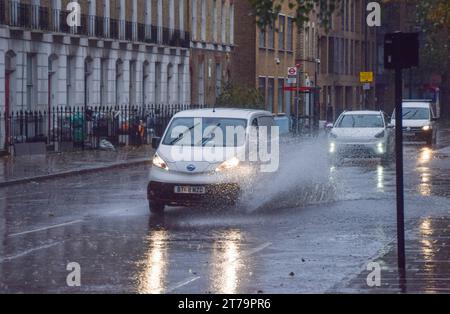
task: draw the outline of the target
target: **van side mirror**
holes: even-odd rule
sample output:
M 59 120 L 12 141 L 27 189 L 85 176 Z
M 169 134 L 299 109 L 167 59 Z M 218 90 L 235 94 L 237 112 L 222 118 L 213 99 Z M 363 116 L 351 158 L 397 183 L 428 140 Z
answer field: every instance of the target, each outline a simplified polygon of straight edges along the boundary
M 152 140 L 152 148 L 156 150 L 156 148 L 157 150 L 161 142 L 161 138 L 159 137 L 153 137 Z
M 390 122 L 387 126 L 387 128 L 392 129 L 396 128 L 395 127 L 395 124 L 391 122 L 391 124 Z

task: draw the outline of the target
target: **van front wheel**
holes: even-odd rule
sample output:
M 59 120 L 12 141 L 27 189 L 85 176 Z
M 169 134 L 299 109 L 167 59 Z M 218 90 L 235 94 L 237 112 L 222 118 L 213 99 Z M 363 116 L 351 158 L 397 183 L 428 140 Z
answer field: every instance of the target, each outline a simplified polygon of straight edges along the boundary
M 165 205 L 165 204 L 161 202 L 157 202 L 149 200 L 149 207 L 150 213 L 155 214 L 156 214 L 160 215 L 164 213 Z

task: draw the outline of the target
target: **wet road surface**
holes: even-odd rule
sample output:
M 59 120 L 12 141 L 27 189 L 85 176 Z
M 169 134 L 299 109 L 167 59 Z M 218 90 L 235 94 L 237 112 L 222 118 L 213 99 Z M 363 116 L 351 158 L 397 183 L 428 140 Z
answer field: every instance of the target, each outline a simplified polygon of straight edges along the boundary
M 395 170 L 393 165 L 383 165 L 376 161 L 352 161 L 338 167 L 330 167 L 316 160 L 327 148 L 320 140 L 315 144 L 289 153 L 288 172 L 259 185 L 237 209 L 170 208 L 164 217 L 151 216 L 148 211 L 145 190 L 149 171 L 143 166 L 4 188 L 0 192 L 0 292 L 15 293 L 23 292 L 54 293 L 63 292 L 86 293 L 276 293 L 325 292 L 344 280 L 357 276 L 367 263 L 375 259 L 395 237 Z M 432 149 L 415 144 L 405 146 L 406 221 L 408 229 L 424 217 L 450 217 L 450 165 L 449 134 L 447 126 L 440 132 L 439 145 Z M 67 287 L 66 278 L 70 272 L 65 269 L 72 261 L 81 265 L 81 287 Z

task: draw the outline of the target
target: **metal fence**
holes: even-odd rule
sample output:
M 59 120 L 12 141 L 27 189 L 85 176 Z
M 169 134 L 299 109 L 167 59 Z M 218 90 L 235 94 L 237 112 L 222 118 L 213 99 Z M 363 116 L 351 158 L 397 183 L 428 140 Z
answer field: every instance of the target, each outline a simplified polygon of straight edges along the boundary
M 116 146 L 150 144 L 152 136 L 162 136 L 162 135 L 170 120 L 175 114 L 183 110 L 203 108 L 204 105 L 183 104 L 171 105 L 162 105 L 151 104 L 136 106 L 110 106 L 88 107 L 56 107 L 49 111 L 18 111 L 7 114 L 0 114 L 0 135 L 1 143 L 0 147 L 7 151 L 13 145 L 19 143 L 46 142 L 49 146 L 59 147 L 65 142 L 81 149 L 97 149 L 101 140 L 106 139 Z

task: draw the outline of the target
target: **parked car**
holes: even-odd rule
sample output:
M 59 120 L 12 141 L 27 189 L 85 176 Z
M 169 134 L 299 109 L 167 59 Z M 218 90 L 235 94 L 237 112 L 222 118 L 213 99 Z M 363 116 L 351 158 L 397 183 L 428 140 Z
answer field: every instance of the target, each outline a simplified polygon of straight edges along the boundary
M 157 151 L 154 157 L 148 187 L 148 198 L 151 213 L 162 213 L 166 205 L 187 206 L 202 203 L 213 205 L 218 203 L 233 204 L 238 200 L 241 190 L 241 184 L 246 176 L 253 172 L 254 165 L 242 159 L 238 156 L 245 156 L 254 137 L 250 131 L 251 127 L 274 126 L 273 116 L 270 112 L 254 110 L 232 109 L 204 109 L 184 111 L 175 115 L 170 122 L 162 138 L 154 138 L 152 144 Z M 245 136 L 229 138 L 227 131 L 228 127 L 240 128 Z M 218 154 L 214 160 L 207 158 L 214 148 L 223 154 Z M 189 153 L 182 158 L 174 156 L 184 149 Z M 222 139 L 215 135 L 220 128 Z M 196 137 L 196 132 L 200 132 L 200 138 Z
M 389 125 L 389 119 L 385 113 L 378 111 L 347 111 L 340 115 L 329 135 L 329 153 L 333 161 L 341 161 L 345 158 L 361 158 L 372 157 L 380 158 L 385 162 L 390 161 L 395 153 L 395 136 L 393 128 Z
M 436 143 L 437 135 L 436 114 L 434 106 L 432 102 L 427 100 L 405 100 L 403 103 L 403 134 L 405 139 L 410 140 L 415 140 L 424 141 L 429 145 Z M 395 111 L 392 120 L 391 124 L 395 125 L 396 119 Z

